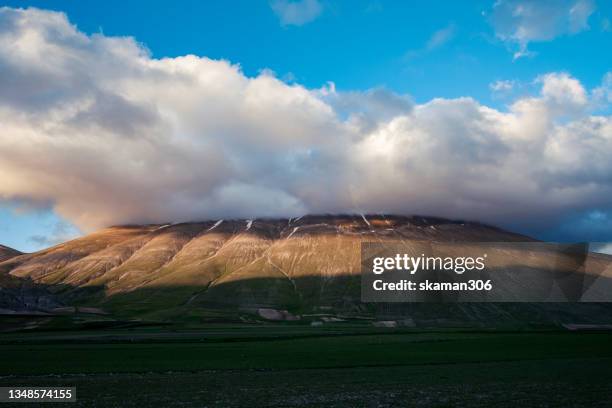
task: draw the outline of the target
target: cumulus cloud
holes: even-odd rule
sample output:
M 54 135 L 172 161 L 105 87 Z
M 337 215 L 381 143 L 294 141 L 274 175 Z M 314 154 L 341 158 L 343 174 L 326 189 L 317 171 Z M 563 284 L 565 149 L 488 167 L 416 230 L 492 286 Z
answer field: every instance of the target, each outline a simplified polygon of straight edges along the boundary
M 592 0 L 499 0 L 495 3 L 490 17 L 497 37 L 515 46 L 514 59 L 530 55 L 528 48 L 529 42 L 544 41 L 549 41 L 561 35 L 570 35 L 589 29 L 588 20 L 596 8 Z
M 273 0 L 269 3 L 273 11 L 277 15 L 282 26 L 291 25 L 300 26 L 315 20 L 322 13 L 323 9 L 321 3 L 317 0 Z
M 558 115 L 563 115 L 580 116 L 584 110 L 588 108 L 589 101 L 587 96 L 587 92 L 580 82 L 566 73 L 551 73 L 540 76 L 535 80 L 542 84 L 541 94 L 549 110 L 553 111 Z
M 331 83 L 317 90 L 282 82 L 266 70 L 256 77 L 246 77 L 236 64 L 195 56 L 155 59 L 133 39 L 82 34 L 61 13 L 3 8 L 0 17 L 0 198 L 51 204 L 57 213 L 85 230 L 118 223 L 182 221 L 213 218 L 275 216 L 291 216 L 306 213 L 359 211 L 433 215 L 473 219 L 505 226 L 518 224 L 548 228 L 577 213 L 612 208 L 612 118 L 589 113 L 591 92 L 567 73 L 552 73 L 538 77 L 539 94 L 518 99 L 504 111 L 488 107 L 471 98 L 436 99 L 420 104 L 384 89 L 340 93 Z

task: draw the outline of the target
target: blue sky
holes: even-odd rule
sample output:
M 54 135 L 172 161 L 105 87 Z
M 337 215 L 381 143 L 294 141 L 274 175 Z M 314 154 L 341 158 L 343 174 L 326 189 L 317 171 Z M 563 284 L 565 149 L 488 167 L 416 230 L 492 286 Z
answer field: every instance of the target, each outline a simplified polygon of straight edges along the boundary
M 612 54 L 601 47 L 610 41 L 612 31 L 604 31 L 603 22 L 612 17 L 612 2 L 600 1 L 589 19 L 590 28 L 573 35 L 562 34 L 550 41 L 536 41 L 529 46 L 537 56 L 514 61 L 504 42 L 498 39 L 487 15 L 491 12 L 493 1 L 456 2 L 452 1 L 405 2 L 387 1 L 321 1 L 322 11 L 314 20 L 301 25 L 282 25 L 267 1 L 138 1 L 123 2 L 110 0 L 103 2 L 39 1 L 7 1 L 6 5 L 17 7 L 31 6 L 65 12 L 81 31 L 88 33 L 102 32 L 109 36 L 132 36 L 147 47 L 155 58 L 170 57 L 192 54 L 239 63 L 247 75 L 251 76 L 266 68 L 274 71 L 281 77 L 288 75 L 307 87 L 319 87 L 332 80 L 338 89 L 366 89 L 381 86 L 406 94 L 421 102 L 437 97 L 471 96 L 487 104 L 504 103 L 491 96 L 489 84 L 499 79 L 514 79 L 529 82 L 542 73 L 554 71 L 568 71 L 590 88 L 597 84 L 612 65 Z M 428 50 L 426 45 L 438 32 L 450 28 L 449 35 L 437 45 Z
M 339 92 L 365 91 L 381 87 L 420 104 L 439 98 L 471 97 L 483 105 L 503 111 L 518 97 L 538 94 L 540 87 L 537 78 L 549 72 L 565 72 L 577 79 L 589 93 L 599 87 L 604 77 L 612 68 L 612 1 L 591 1 L 579 5 L 589 8 L 580 22 L 560 20 L 551 24 L 549 32 L 534 32 L 522 38 L 508 34 L 504 15 L 496 17 L 492 1 L 431 1 L 427 2 L 308 0 L 291 10 L 291 2 L 275 1 L 172 1 L 123 2 L 39 1 L 4 1 L 4 5 L 11 7 L 32 7 L 63 12 L 85 35 L 101 34 L 107 37 L 131 37 L 148 49 L 154 59 L 192 54 L 239 64 L 246 77 L 255 77 L 265 70 L 272 70 L 278 78 L 289 84 L 296 83 L 308 89 L 320 89 L 331 81 Z M 0 202 L 0 243 L 30 252 L 79 233 L 69 218 L 57 216 L 55 210 L 39 203 L 34 211 L 27 196 L 24 200 L 14 196 Z M 594 213 L 603 218 L 603 225 L 612 225 L 612 210 L 604 200 L 587 211 L 583 207 L 565 210 L 567 215 L 558 228 L 531 228 L 522 224 L 522 230 L 550 239 L 558 238 L 577 239 L 571 232 L 575 224 L 585 239 L 612 239 L 607 230 L 601 231 L 601 221 L 589 226 Z M 546 6 L 559 9 L 575 6 L 572 1 L 546 2 Z M 609 105 L 595 108 L 593 113 L 609 115 Z M 514 1 L 513 7 L 528 2 Z M 526 55 L 516 56 L 524 48 Z

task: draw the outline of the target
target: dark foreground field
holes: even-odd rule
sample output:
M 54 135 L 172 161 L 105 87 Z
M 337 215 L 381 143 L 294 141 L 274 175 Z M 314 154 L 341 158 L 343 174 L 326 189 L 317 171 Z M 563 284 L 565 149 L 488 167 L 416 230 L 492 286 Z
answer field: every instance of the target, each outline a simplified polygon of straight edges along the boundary
M 100 332 L 43 332 L 23 334 L 5 334 L 0 337 L 0 386 L 77 386 L 77 403 L 59 406 L 100 407 L 275 407 L 298 406 L 316 407 L 467 406 L 540 406 L 612 406 L 612 333 L 531 332 L 498 332 L 406 331 L 360 327 L 315 328 L 299 326 L 272 326 L 217 326 L 189 331 L 161 331 L 157 329 L 111 330 Z M 29 404 L 14 404 L 23 408 Z

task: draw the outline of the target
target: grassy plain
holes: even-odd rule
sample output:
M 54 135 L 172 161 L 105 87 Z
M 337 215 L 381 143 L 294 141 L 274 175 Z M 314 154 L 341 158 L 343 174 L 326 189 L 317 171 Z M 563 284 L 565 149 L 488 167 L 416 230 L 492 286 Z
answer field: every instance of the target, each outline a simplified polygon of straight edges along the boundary
M 609 406 L 612 393 L 612 333 L 576 333 L 556 331 L 525 332 L 377 329 L 362 325 L 311 327 L 296 325 L 219 325 L 190 330 L 174 330 L 164 327 L 84 331 L 43 331 L 0 335 L 0 386 L 76 386 L 78 402 L 69 406 L 90 407 L 162 406 L 166 407 L 301 406 L 343 406 L 360 407 L 427 406 Z

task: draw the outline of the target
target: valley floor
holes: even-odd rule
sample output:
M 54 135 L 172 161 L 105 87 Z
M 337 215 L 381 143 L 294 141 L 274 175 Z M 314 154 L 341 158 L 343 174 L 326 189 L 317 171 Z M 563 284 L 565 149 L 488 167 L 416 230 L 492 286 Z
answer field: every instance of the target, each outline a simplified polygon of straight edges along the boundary
M 220 325 L 209 329 L 178 331 L 147 329 L 92 332 L 50 332 L 3 334 L 0 338 L 0 386 L 76 386 L 78 403 L 57 406 L 92 407 L 368 407 L 416 406 L 421 407 L 519 406 L 524 407 L 611 406 L 612 389 L 612 333 L 431 331 L 403 331 L 395 329 L 333 328 L 320 329 L 295 326 L 277 326 L 257 327 Z M 29 405 L 22 403 L 14 406 L 25 407 Z

